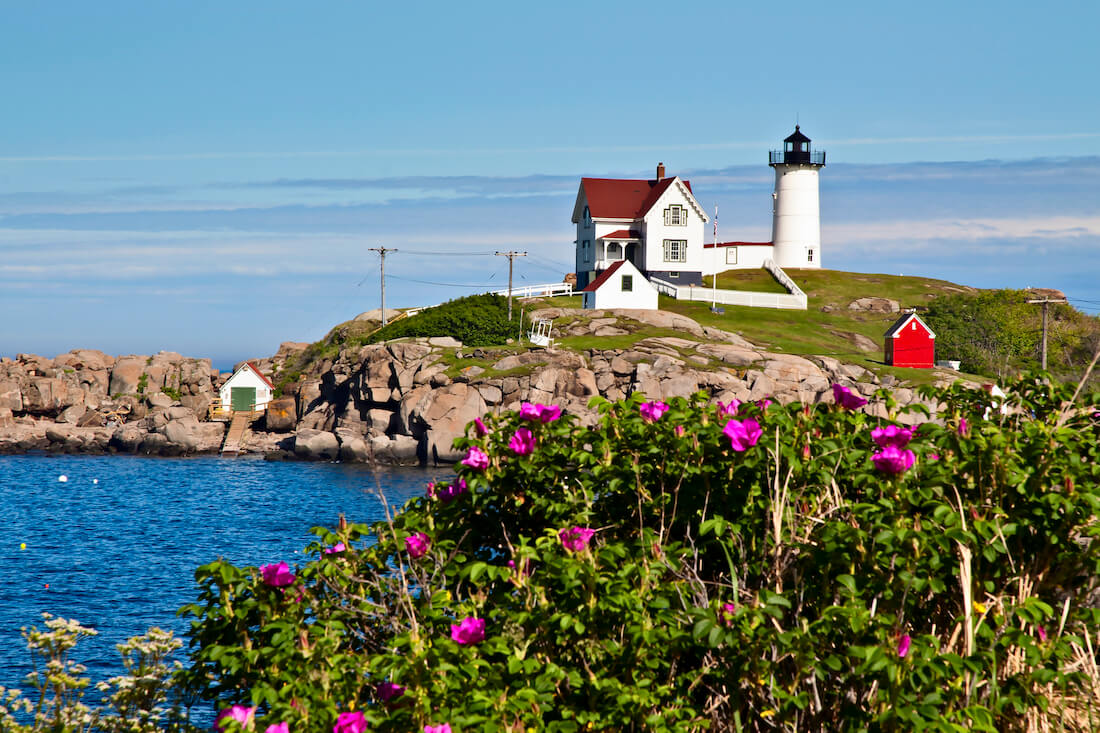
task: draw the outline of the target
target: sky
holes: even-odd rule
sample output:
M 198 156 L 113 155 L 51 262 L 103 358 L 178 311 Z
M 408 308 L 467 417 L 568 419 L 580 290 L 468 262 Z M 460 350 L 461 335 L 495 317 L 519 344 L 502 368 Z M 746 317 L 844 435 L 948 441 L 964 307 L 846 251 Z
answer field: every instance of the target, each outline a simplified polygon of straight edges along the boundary
M 515 248 L 517 284 L 556 282 L 572 267 L 575 230 L 570 220 L 580 176 L 652 178 L 658 161 L 691 183 L 702 206 L 720 211 L 719 239 L 768 240 L 773 176 L 766 157 L 798 124 L 828 156 L 820 177 L 823 264 L 832 269 L 937 277 L 976 287 L 1055 287 L 1083 311 L 1100 311 L 1100 95 L 1098 90 L 1100 2 L 752 3 L 558 2 L 552 3 L 150 2 L 0 2 L 0 357 L 94 347 L 115 355 L 171 350 L 224 364 L 273 354 L 281 341 L 316 341 L 334 325 L 380 305 L 378 246 L 398 249 L 386 257 L 387 306 L 428 305 L 507 284 L 507 260 L 492 253 Z

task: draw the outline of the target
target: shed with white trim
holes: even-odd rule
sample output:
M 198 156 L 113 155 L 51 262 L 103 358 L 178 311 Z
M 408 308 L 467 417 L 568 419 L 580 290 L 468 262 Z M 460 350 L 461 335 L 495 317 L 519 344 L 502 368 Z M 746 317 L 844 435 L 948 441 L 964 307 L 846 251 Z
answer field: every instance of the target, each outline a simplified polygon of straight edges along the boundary
M 223 410 L 242 411 L 260 411 L 265 409 L 267 404 L 273 399 L 274 385 L 252 362 L 244 362 L 220 388 L 219 394 Z

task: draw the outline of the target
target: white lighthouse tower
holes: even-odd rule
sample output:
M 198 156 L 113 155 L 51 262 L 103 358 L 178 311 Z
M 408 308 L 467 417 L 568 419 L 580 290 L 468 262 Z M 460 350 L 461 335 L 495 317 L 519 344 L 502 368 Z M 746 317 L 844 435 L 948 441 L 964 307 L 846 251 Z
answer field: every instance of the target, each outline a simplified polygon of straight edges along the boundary
M 768 164 L 776 170 L 775 186 L 773 194 L 773 259 L 781 268 L 821 268 L 818 170 L 825 165 L 825 151 L 810 151 L 810 139 L 801 132 L 797 124 L 794 133 L 785 139 L 783 151 L 770 151 Z

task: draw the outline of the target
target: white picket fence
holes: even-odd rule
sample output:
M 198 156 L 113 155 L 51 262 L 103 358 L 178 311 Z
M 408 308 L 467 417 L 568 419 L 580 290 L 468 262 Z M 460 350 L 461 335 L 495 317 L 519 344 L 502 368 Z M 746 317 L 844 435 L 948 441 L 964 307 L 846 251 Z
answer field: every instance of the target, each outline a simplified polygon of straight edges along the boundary
M 650 280 L 660 292 L 680 300 L 714 302 L 718 304 L 781 309 L 807 310 L 807 296 L 789 276 L 772 259 L 766 259 L 763 266 L 790 292 L 783 294 L 715 289 L 698 286 L 685 286 L 674 284 L 652 276 Z
M 514 298 L 569 296 L 574 294 L 572 283 L 558 282 L 548 284 L 528 285 L 512 288 L 511 293 Z M 437 306 L 431 305 L 407 309 L 403 310 L 403 317 L 413 316 L 422 311 Z M 488 292 L 492 294 L 507 296 L 510 291 L 506 288 Z

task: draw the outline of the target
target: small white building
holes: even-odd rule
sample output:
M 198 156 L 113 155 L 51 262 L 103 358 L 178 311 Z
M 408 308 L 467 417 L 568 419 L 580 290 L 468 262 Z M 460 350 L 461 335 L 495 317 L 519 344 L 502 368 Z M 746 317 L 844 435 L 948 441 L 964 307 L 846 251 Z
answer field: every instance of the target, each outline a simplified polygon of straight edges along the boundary
M 584 309 L 609 309 L 620 308 L 657 310 L 658 306 L 658 291 L 629 260 L 618 260 L 605 270 L 582 290 Z
M 760 242 L 730 241 L 732 242 L 709 243 L 705 244 L 704 275 L 710 275 L 736 269 L 759 269 L 764 267 L 765 260 L 773 257 L 774 248 L 771 242 Z
M 223 411 L 257 411 L 264 410 L 269 402 L 273 399 L 274 385 L 257 367 L 250 362 L 246 362 L 220 387 L 219 394 Z

